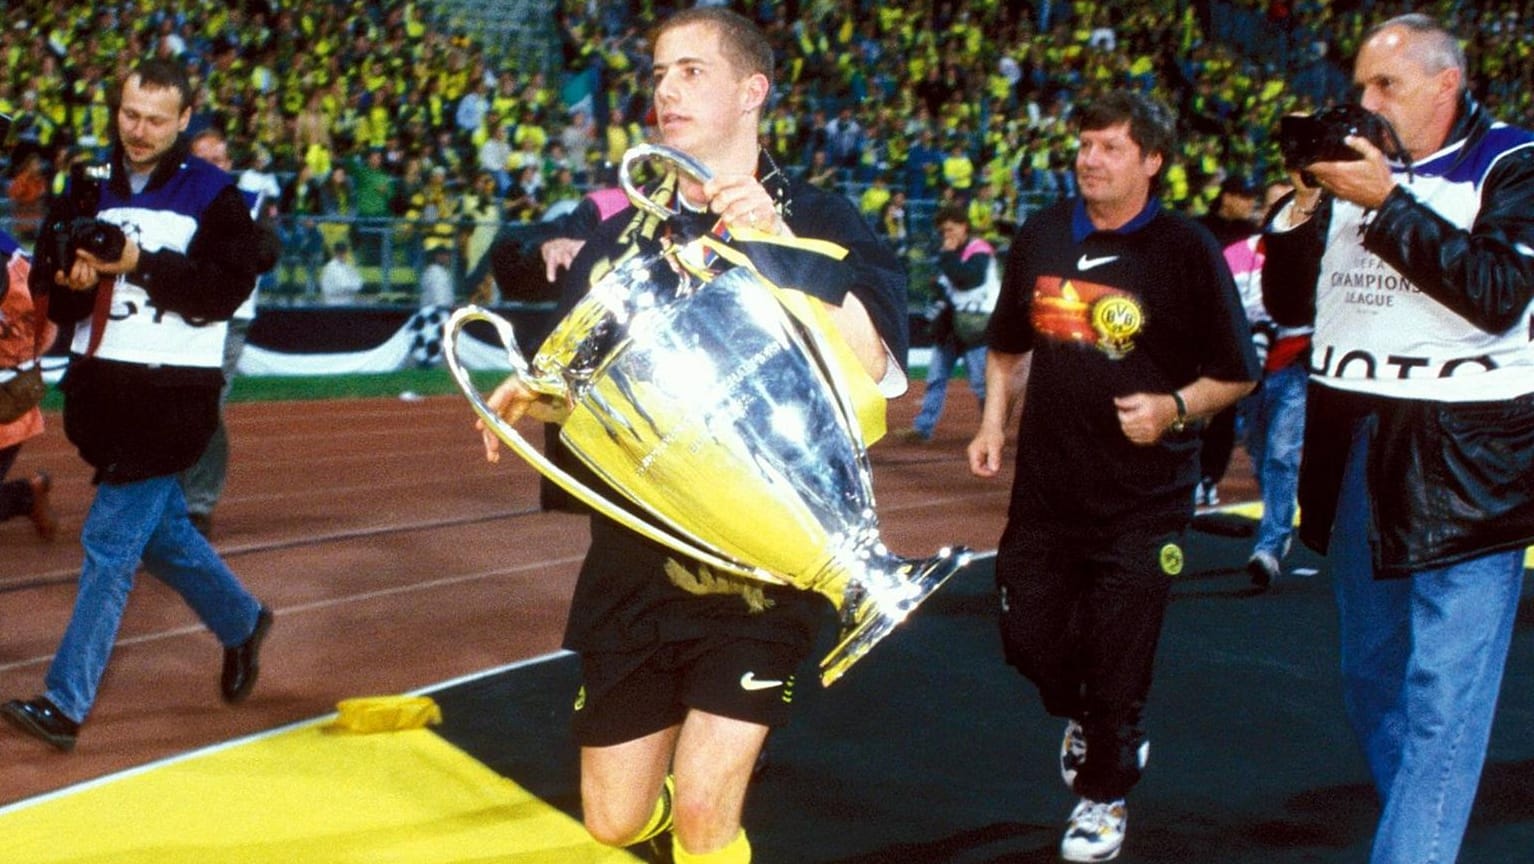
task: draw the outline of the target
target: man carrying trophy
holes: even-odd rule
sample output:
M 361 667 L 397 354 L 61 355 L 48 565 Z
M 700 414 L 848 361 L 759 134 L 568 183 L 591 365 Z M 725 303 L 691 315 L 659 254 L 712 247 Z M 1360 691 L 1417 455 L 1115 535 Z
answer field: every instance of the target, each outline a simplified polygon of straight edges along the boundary
M 818 592 L 742 579 L 681 555 L 601 513 L 592 514 L 591 545 L 575 590 L 563 644 L 581 655 L 582 687 L 575 704 L 574 731 L 581 748 L 581 783 L 585 825 L 596 840 L 614 846 L 634 845 L 673 831 L 672 853 L 677 862 L 747 862 L 751 851 L 740 821 L 751 771 L 770 728 L 787 722 L 798 667 L 808 656 L 830 608 Z M 759 118 L 772 87 L 773 54 L 763 34 L 747 18 L 718 7 L 683 10 L 658 26 L 653 39 L 654 115 L 662 142 L 692 158 L 714 175 L 704 183 L 680 173 L 663 181 L 650 199 L 666 208 L 669 218 L 642 207 L 601 223 L 571 263 L 561 312 L 573 309 L 595 282 L 627 262 L 698 235 L 742 233 L 826 240 L 848 250 L 845 258 L 825 262 L 834 278 L 794 287 L 817 298 L 864 373 L 886 398 L 905 391 L 905 275 L 898 260 L 867 226 L 849 201 L 789 178 L 758 143 Z M 569 406 L 531 389 L 521 376 L 512 376 L 487 399 L 490 409 L 510 423 L 525 415 L 549 422 L 562 419 Z M 500 442 L 486 430 L 486 458 L 498 461 Z M 752 499 L 733 507 L 743 521 L 753 519 Z M 719 488 L 711 494 L 737 496 L 739 489 Z

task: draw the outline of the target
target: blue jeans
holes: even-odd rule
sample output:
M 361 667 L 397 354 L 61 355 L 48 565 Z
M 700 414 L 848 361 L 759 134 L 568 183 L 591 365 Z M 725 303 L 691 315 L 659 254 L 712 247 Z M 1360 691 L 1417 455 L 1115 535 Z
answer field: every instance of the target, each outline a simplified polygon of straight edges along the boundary
M 1282 560 L 1289 546 L 1297 507 L 1296 496 L 1304 430 L 1308 373 L 1303 363 L 1295 363 L 1267 375 L 1258 390 L 1241 403 L 1245 416 L 1245 441 L 1259 484 L 1263 509 L 1253 553 L 1269 553 L 1276 560 Z
M 925 438 L 932 437 L 944 406 L 949 380 L 957 362 L 962 359 L 965 366 L 970 389 L 983 405 L 985 397 L 985 362 L 987 349 L 984 343 L 961 351 L 954 343 L 946 341 L 932 346 L 922 406 L 913 422 L 914 429 Z
M 260 607 L 190 521 L 177 476 L 168 475 L 126 484 L 100 483 L 81 532 L 85 556 L 73 613 L 45 679 L 45 695 L 69 718 L 81 723 L 91 710 L 102 675 L 106 669 L 140 560 L 149 572 L 179 594 L 226 648 L 240 645 L 253 633 Z
M 1370 862 L 1453 862 L 1457 856 L 1481 774 L 1523 580 L 1523 550 L 1493 553 L 1457 564 L 1415 572 L 1405 579 L 1375 580 L 1370 550 L 1371 510 L 1366 478 L 1368 439 L 1361 431 L 1353 439 L 1329 548 L 1340 621 L 1341 661 L 1345 709 L 1383 804 Z

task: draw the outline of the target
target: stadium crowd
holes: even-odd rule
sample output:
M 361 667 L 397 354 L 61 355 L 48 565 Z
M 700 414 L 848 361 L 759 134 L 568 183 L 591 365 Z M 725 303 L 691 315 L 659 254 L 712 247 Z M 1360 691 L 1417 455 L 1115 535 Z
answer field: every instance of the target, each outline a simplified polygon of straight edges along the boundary
M 226 132 L 243 187 L 268 193 L 263 216 L 280 226 L 287 261 L 303 263 L 309 283 L 337 242 L 347 242 L 365 264 L 389 254 L 419 268 L 432 248 L 450 245 L 467 273 L 489 245 L 486 224 L 536 219 L 575 200 L 590 186 L 608 183 L 621 152 L 645 135 L 647 100 L 645 24 L 663 11 L 658 3 L 599 4 L 550 0 L 549 68 L 528 68 L 497 43 L 413 0 L 298 5 L 274 0 L 126 0 L 75 5 L 19 0 L 0 34 L 0 110 L 15 120 L 5 157 L 7 219 L 25 240 L 47 197 L 61 191 L 71 163 L 99 158 L 110 118 L 109 87 L 130 64 L 151 54 L 179 58 L 193 72 L 200 94 L 188 135 L 211 126 Z M 1367 22 L 1416 7 L 1392 0 L 1153 0 L 1149 2 L 940 0 L 887 4 L 857 2 L 746 3 L 777 45 L 780 84 L 761 131 L 780 164 L 844 191 L 900 249 L 920 256 L 936 235 L 920 216 L 952 202 L 967 206 L 976 233 L 1000 244 L 1033 207 L 1072 191 L 1069 116 L 1075 103 L 1125 81 L 1178 107 L 1181 155 L 1166 171 L 1163 199 L 1195 216 L 1206 211 L 1227 175 L 1262 181 L 1281 175 L 1271 134 L 1280 115 L 1346 97 L 1337 84 Z M 1529 63 L 1534 1 L 1489 6 L 1438 0 L 1425 9 L 1474 39 L 1467 45 L 1476 93 L 1496 113 L 1516 122 L 1534 119 L 1534 64 Z

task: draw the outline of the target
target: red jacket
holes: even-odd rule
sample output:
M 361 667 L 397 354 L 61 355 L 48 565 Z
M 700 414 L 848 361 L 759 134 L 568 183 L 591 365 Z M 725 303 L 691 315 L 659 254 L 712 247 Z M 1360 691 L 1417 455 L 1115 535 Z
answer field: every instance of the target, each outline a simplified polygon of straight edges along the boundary
M 8 287 L 0 304 L 0 367 L 14 367 L 32 360 L 37 350 L 36 327 L 38 323 L 28 286 L 30 262 L 21 252 L 14 252 L 7 263 Z M 35 408 L 17 420 L 0 426 L 0 448 L 8 448 L 43 433 L 44 425 L 41 410 Z M 45 329 L 42 345 L 44 350 L 51 344 L 57 332 L 55 324 L 44 321 Z

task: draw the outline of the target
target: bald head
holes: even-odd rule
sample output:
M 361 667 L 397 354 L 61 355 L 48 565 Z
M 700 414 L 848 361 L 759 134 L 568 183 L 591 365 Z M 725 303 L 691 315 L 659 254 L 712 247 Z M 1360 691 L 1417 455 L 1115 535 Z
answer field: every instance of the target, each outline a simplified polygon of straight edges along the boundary
M 1388 120 L 1412 159 L 1424 158 L 1444 145 L 1458 113 L 1465 90 L 1465 58 L 1453 36 L 1428 16 L 1414 14 L 1395 17 L 1370 30 L 1361 47 L 1354 67 L 1354 79 L 1360 93 L 1360 105 Z
M 1458 39 L 1430 16 L 1418 13 L 1396 16 L 1373 27 L 1365 35 L 1363 42 L 1365 48 L 1372 47 L 1400 52 L 1408 59 L 1419 66 L 1424 75 L 1433 75 L 1452 69 L 1458 73 L 1458 84 L 1461 90 L 1465 87 L 1467 60 Z

